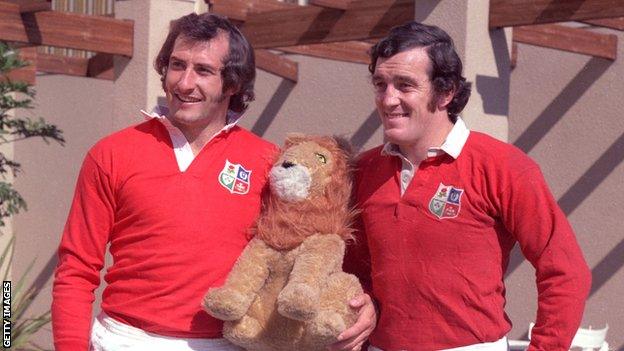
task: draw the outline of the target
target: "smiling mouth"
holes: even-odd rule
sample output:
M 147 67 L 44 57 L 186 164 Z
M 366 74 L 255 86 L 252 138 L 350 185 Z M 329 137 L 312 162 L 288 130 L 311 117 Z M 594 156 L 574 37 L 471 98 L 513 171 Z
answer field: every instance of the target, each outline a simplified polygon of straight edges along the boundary
M 201 101 L 201 99 L 189 96 L 182 96 L 178 94 L 175 94 L 176 98 L 182 102 L 185 103 L 196 103 Z
M 386 113 L 385 115 L 387 119 L 402 118 L 409 117 L 409 114 L 407 113 Z

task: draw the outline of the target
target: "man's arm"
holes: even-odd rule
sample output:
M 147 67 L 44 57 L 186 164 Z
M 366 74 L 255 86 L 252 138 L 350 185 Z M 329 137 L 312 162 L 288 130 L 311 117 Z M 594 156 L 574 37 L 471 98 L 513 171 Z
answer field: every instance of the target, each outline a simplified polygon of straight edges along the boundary
M 535 166 L 524 171 L 503 193 L 501 200 L 502 217 L 506 227 L 516 238 L 524 255 L 536 269 L 536 281 L 538 292 L 538 308 L 535 326 L 532 331 L 532 336 L 529 351 L 547 350 L 552 351 L 567 351 L 580 324 L 586 300 L 591 283 L 591 273 L 587 266 L 570 225 L 549 190 L 538 167 Z
M 55 349 L 59 351 L 71 351 L 88 350 L 92 313 L 92 304 L 94 300 L 94 291 L 100 284 L 99 273 L 103 266 L 106 247 L 114 216 L 114 201 L 110 180 L 91 155 L 87 154 L 79 175 L 73 201 L 58 251 L 58 259 L 53 288 L 52 321 Z

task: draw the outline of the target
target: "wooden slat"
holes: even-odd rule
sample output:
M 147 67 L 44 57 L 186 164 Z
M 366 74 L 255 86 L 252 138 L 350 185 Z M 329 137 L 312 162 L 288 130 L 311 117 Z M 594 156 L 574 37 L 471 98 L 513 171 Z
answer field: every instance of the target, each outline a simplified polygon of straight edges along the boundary
M 489 28 L 560 22 L 619 17 L 624 16 L 624 1 L 620 0 L 490 0 L 489 21 Z
M 89 59 L 84 58 L 38 53 L 37 71 L 75 76 L 88 77 L 110 80 L 114 79 L 113 55 L 107 54 L 98 54 Z
M 9 71 L 7 77 L 14 81 L 20 81 L 28 83 L 34 85 L 36 81 L 36 71 L 37 55 L 36 47 L 24 47 L 19 49 L 19 55 L 22 60 L 26 61 L 30 64 L 22 68 Z M 0 77 L 1 79 L 5 77 Z
M 21 14 L 0 6 L 0 40 L 12 41 L 28 43 L 35 45 L 46 45 L 94 51 L 104 53 L 121 55 L 131 57 L 133 53 L 133 21 L 127 20 L 120 20 L 102 16 L 94 16 L 65 12 L 49 11 Z
M 358 40 L 384 36 L 394 26 L 404 23 L 413 19 L 415 9 L 413 0 L 361 0 L 353 3 L 348 10 L 344 11 L 313 6 L 300 6 L 296 8 L 249 14 L 241 29 L 250 42 L 257 48 L 264 48 L 303 45 L 327 42 Z
M 256 49 L 255 51 L 256 67 L 297 83 L 298 80 L 298 65 L 296 62 L 292 61 L 266 50 Z
M 37 69 L 42 72 L 68 75 L 75 76 L 86 76 L 87 74 L 88 59 L 76 57 L 72 57 L 61 55 L 39 53 L 39 59 L 37 65 Z
M 277 47 L 276 49 L 281 51 L 306 55 L 341 61 L 366 64 L 370 63 L 370 58 L 367 52 L 373 44 L 359 41 L 347 41 L 343 42 L 327 43 L 284 47 Z
M 342 10 L 346 10 L 349 6 L 352 1 L 353 0 L 309 0 L 309 4 L 312 5 L 330 8 Z
M 103 54 L 99 53 L 92 57 L 88 59 L 87 77 L 91 77 L 101 79 L 114 80 L 114 56 L 109 54 Z
M 588 30 L 557 25 L 546 24 L 548 25 L 542 25 L 515 27 L 513 31 L 513 41 L 533 45 L 551 48 L 615 60 L 617 56 L 617 36 L 609 34 L 603 34 L 592 32 Z
M 47 1 L 43 0 L 0 0 L 0 7 L 4 7 L 6 9 L 10 9 L 15 12 L 22 13 L 42 11 L 46 11 L 51 10 L 51 3 Z
M 296 8 L 298 5 L 283 2 L 275 0 L 210 0 L 211 12 L 226 16 L 230 19 L 241 21 L 245 21 L 249 13 L 257 13 L 275 10 Z
M 582 21 L 582 22 L 596 26 L 614 29 L 622 31 L 624 31 L 624 17 L 620 17 L 618 18 L 602 19 L 592 20 L 588 20 Z

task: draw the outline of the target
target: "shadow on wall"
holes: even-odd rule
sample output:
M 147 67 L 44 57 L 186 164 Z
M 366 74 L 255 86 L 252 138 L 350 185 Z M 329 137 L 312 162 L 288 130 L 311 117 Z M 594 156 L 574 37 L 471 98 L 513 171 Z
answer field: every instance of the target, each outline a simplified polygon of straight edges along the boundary
M 50 280 L 54 273 L 57 263 L 57 257 L 56 252 L 48 259 L 46 264 L 42 270 L 38 274 L 33 281 L 29 288 L 34 288 L 34 292 L 33 296 L 38 296 L 39 292 L 43 289 Z
M 593 82 L 600 78 L 613 62 L 603 59 L 591 58 L 581 70 L 566 86 L 561 92 L 525 130 L 516 140 L 513 144 L 528 153 L 542 140 L 554 126 L 558 122 L 591 86 Z M 559 200 L 559 204 L 566 215 L 570 214 L 609 174 L 624 158 L 624 134 L 601 156 Z M 505 276 L 512 274 L 522 263 L 524 259 L 519 249 L 515 247 L 511 255 L 507 271 Z
M 610 61 L 597 58 L 592 58 L 562 91 L 513 143 L 527 153 L 531 151 L 539 142 L 568 111 L 574 104 L 611 65 Z M 570 215 L 613 171 L 620 164 L 624 161 L 624 133 L 584 172 L 584 174 L 558 199 L 558 204 L 566 215 Z M 590 296 L 597 292 L 616 272 L 624 266 L 624 240 L 621 240 L 592 270 L 593 281 Z M 505 277 L 511 275 L 523 262 L 524 258 L 517 245 L 512 252 Z
M 581 70 L 568 84 L 561 92 L 527 128 L 516 140 L 513 144 L 528 154 L 533 148 L 567 112 L 591 86 L 593 82 L 600 78 L 610 66 L 612 62 L 604 59 L 596 58 L 591 58 Z
M 477 75 L 474 89 L 481 95 L 483 104 L 483 111 L 488 114 L 494 115 L 507 116 L 509 111 L 509 102 L 510 76 L 508 73 L 511 63 L 505 33 L 502 29 L 499 30 L 492 30 L 488 32 L 493 50 L 497 54 L 495 58 L 497 70 L 497 77 Z
M 251 129 L 252 132 L 257 135 L 262 137 L 272 123 L 283 105 L 294 88 L 296 84 L 288 80 L 283 79 L 268 103 Z
M 350 138 L 350 142 L 356 152 L 362 151 L 362 147 L 366 144 L 379 128 L 381 125 L 381 121 L 376 110 L 371 112 L 371 113 Z

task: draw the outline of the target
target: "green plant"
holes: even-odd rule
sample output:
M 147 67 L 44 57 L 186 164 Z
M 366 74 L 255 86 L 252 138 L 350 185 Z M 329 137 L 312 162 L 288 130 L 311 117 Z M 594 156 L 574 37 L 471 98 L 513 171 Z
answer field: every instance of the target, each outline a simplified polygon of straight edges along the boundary
M 21 60 L 17 51 L 10 48 L 6 43 L 0 42 L 0 145 L 38 136 L 47 142 L 49 138 L 63 144 L 62 132 L 55 125 L 47 123 L 42 118 L 34 119 L 8 113 L 17 109 L 28 110 L 33 109 L 33 99 L 36 94 L 32 86 L 25 82 L 13 81 L 7 77 L 8 72 L 25 66 L 29 64 Z M 0 227 L 5 225 L 5 219 L 19 212 L 26 209 L 26 203 L 20 194 L 13 187 L 12 183 L 5 178 L 9 172 L 15 176 L 21 169 L 20 164 L 8 158 L 0 152 L 0 193 Z
M 0 145 L 10 143 L 29 138 L 38 137 L 47 142 L 51 139 L 63 145 L 64 141 L 61 130 L 41 118 L 35 119 L 22 116 L 25 112 L 34 108 L 33 103 L 35 91 L 28 83 L 10 80 L 8 73 L 12 70 L 22 68 L 29 64 L 20 59 L 18 52 L 5 43 L 0 42 Z M 31 336 L 50 322 L 50 310 L 35 316 L 27 316 L 26 312 L 39 292 L 38 288 L 33 285 L 25 287 L 26 279 L 33 266 L 34 260 L 15 284 L 11 292 L 12 298 L 12 312 L 11 316 L 12 334 L 12 348 L 19 350 L 42 350 L 38 346 L 31 342 Z M 27 208 L 26 203 L 18 191 L 14 188 L 9 175 L 16 176 L 21 169 L 21 165 L 0 152 L 0 228 L 5 226 L 7 218 Z M 15 237 L 12 236 L 4 249 L 0 258 L 0 267 L 5 267 L 3 274 L 3 281 L 8 281 L 15 245 Z M 11 111 L 22 110 L 19 116 Z
M 11 347 L 17 350 L 29 351 L 32 350 L 44 350 L 30 341 L 32 335 L 50 322 L 51 318 L 49 310 L 36 316 L 26 316 L 25 313 L 31 305 L 40 290 L 32 285 L 25 289 L 26 278 L 34 264 L 33 260 L 24 273 L 12 287 L 11 293 L 12 297 L 11 326 Z M 12 236 L 4 249 L 0 258 L 0 267 L 5 267 L 3 274 L 3 281 L 10 281 L 9 271 L 13 259 L 14 251 L 15 237 Z

